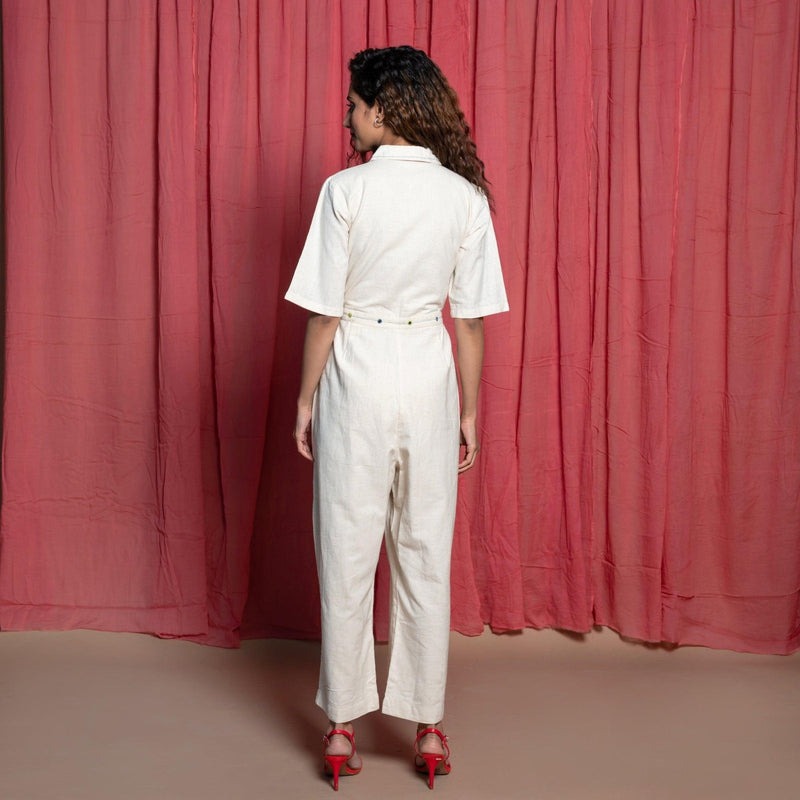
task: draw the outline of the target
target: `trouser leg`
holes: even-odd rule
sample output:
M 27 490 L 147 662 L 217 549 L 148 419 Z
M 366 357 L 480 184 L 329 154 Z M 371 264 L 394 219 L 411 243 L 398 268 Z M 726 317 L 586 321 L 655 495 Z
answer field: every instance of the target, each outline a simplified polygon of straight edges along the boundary
M 392 417 L 390 385 L 378 370 L 387 359 L 376 360 L 371 351 L 359 346 L 349 353 L 346 338 L 370 331 L 352 326 L 337 331 L 334 348 L 319 386 L 315 406 L 314 441 L 314 535 L 321 601 L 322 652 L 317 702 L 334 722 L 348 721 L 378 708 L 373 641 L 373 611 L 374 581 L 386 520 L 386 505 L 394 474 L 395 455 L 391 452 Z
M 432 526 L 416 525 L 412 515 L 401 505 L 406 499 L 402 490 L 397 493 L 391 528 L 387 531 L 386 544 L 391 569 L 390 638 L 390 667 L 382 709 L 387 714 L 415 721 L 436 722 L 443 718 L 448 658 L 450 621 L 450 569 L 453 523 L 453 513 L 446 506 Z
M 354 719 L 379 707 L 375 673 L 373 630 L 374 581 L 385 524 L 385 499 L 388 495 L 388 477 L 384 482 L 382 509 L 367 496 L 376 493 L 375 488 L 362 485 L 343 488 L 340 481 L 334 481 L 328 476 L 325 480 L 327 487 L 315 486 L 315 543 L 321 601 L 321 661 L 319 686 L 316 701 L 332 721 L 342 722 Z M 342 471 L 341 478 L 348 478 L 348 472 Z
M 457 485 L 458 431 L 458 410 L 455 383 L 451 378 L 431 401 L 430 413 L 420 412 L 418 399 L 409 418 L 392 493 L 393 501 L 391 521 L 385 538 L 391 569 L 390 636 L 390 668 L 382 709 L 387 714 L 415 721 L 433 723 L 443 719 L 450 630 L 450 568 Z

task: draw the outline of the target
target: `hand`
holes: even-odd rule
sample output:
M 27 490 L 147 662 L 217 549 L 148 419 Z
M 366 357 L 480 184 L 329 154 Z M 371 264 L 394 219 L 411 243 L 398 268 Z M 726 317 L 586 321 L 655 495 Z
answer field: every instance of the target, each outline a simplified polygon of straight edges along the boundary
M 294 436 L 298 452 L 306 459 L 313 461 L 313 455 L 311 449 L 310 439 L 311 417 L 311 407 L 298 405 L 298 409 L 293 437 Z
M 478 441 L 477 434 L 476 420 L 473 418 L 461 419 L 461 444 L 465 449 L 464 455 L 458 465 L 458 474 L 462 473 L 473 467 L 480 448 Z

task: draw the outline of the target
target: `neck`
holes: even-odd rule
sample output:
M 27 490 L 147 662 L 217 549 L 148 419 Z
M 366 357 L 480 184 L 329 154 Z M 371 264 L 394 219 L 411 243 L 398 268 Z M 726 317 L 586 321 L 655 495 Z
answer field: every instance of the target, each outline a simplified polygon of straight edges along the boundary
M 380 145 L 388 145 L 411 146 L 410 142 L 390 129 L 386 127 L 384 135 L 380 141 Z

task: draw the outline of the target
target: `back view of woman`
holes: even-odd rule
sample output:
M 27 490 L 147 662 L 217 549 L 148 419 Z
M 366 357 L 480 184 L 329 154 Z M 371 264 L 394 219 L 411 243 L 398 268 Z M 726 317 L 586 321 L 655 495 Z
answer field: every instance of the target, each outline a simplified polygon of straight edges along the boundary
M 351 82 L 345 121 L 355 151 L 372 159 L 331 176 L 323 186 L 301 258 L 286 297 L 309 311 L 295 435 L 299 453 L 314 461 L 314 532 L 322 608 L 322 658 L 317 702 L 330 718 L 325 741 L 325 765 L 338 789 L 339 774 L 358 774 L 362 765 L 354 744 L 352 720 L 379 707 L 374 661 L 372 619 L 374 577 L 384 533 L 391 568 L 390 665 L 382 712 L 418 722 L 414 761 L 433 789 L 434 775 L 450 772 L 449 748 L 442 728 L 450 620 L 450 562 L 458 473 L 471 468 L 479 451 L 475 418 L 483 351 L 483 316 L 508 310 L 489 207 L 488 187 L 456 95 L 436 65 L 421 51 L 406 46 L 359 52 L 350 62 Z M 447 297 L 455 323 L 461 391 L 460 404 L 450 341 L 441 316 Z M 459 461 L 459 437 L 465 448 Z

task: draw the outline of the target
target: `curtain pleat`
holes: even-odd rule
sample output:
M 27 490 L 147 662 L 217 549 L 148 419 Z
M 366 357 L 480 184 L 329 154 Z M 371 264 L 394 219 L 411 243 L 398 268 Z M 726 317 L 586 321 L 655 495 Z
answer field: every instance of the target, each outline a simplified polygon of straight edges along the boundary
M 487 319 L 479 466 L 461 478 L 452 573 L 452 628 L 468 634 L 533 626 L 585 631 L 599 623 L 633 638 L 782 654 L 800 648 L 800 249 L 799 148 L 800 5 L 792 1 L 537 0 L 3 0 L 7 273 L 2 518 L 0 522 L 0 628 L 82 628 L 149 632 L 231 647 L 244 636 L 318 637 L 318 598 L 311 531 L 311 472 L 291 440 L 305 316 L 283 300 L 323 180 L 346 165 L 348 139 L 341 125 L 348 84 L 347 60 L 360 48 L 408 43 L 428 50 L 459 94 L 497 200 L 496 224 L 512 312 Z M 376 634 L 387 635 L 389 573 L 384 559 L 376 580 Z

